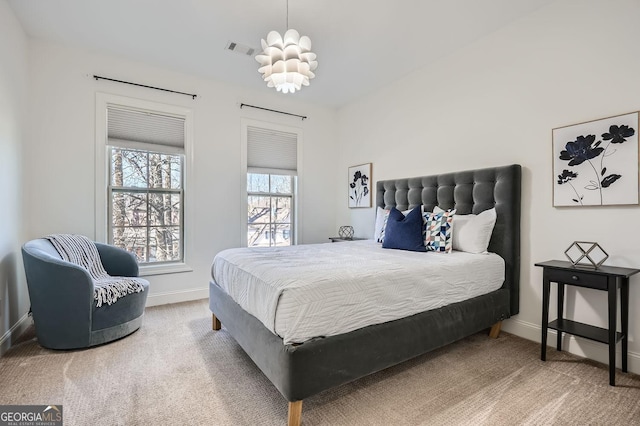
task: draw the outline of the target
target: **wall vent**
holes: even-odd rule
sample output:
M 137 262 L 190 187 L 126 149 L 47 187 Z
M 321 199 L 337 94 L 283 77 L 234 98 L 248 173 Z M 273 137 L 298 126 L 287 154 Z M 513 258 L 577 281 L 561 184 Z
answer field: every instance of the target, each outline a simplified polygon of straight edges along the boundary
M 225 49 L 233 52 L 241 54 L 247 56 L 254 56 L 254 53 L 255 55 L 257 49 L 252 47 L 235 42 L 229 41 L 226 46 Z

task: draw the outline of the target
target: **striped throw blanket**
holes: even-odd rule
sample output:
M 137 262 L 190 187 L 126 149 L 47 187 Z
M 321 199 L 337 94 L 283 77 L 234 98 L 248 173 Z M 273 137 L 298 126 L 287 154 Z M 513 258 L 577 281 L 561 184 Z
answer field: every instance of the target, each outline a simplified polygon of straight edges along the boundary
M 65 234 L 55 234 L 44 237 L 50 241 L 64 260 L 82 267 L 87 270 L 93 281 L 94 287 L 94 298 L 96 301 L 96 307 L 100 307 L 104 304 L 110 305 L 116 302 L 120 298 L 132 293 L 145 291 L 143 285 L 136 278 L 124 277 L 113 277 L 109 275 L 104 268 L 97 248 L 93 241 L 81 235 Z

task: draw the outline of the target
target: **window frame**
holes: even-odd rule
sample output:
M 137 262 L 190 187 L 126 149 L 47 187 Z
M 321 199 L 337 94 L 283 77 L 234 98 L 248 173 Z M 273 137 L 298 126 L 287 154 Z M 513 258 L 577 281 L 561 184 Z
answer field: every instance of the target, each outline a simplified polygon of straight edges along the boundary
M 294 182 L 294 191 L 292 195 L 292 221 L 291 223 L 292 231 L 291 245 L 296 245 L 303 239 L 302 227 L 303 219 L 300 213 L 300 206 L 302 205 L 303 195 L 301 189 L 304 182 L 302 166 L 302 162 L 303 132 L 301 128 L 246 118 L 241 118 L 241 171 L 243 174 L 241 180 L 241 212 L 244 215 L 240 222 L 241 227 L 240 234 L 240 247 L 248 247 L 248 221 L 246 216 L 248 209 L 248 196 L 247 179 L 249 171 L 247 165 L 247 136 L 249 127 L 255 127 L 296 134 L 297 145 L 296 172 Z M 289 174 L 275 169 L 265 169 L 253 168 L 252 171 L 256 173 L 268 173 L 276 175 L 284 175 Z
M 107 108 L 111 107 L 137 110 L 177 116 L 185 119 L 185 132 L 184 153 L 182 153 L 182 191 L 181 222 L 183 238 L 182 245 L 182 262 L 157 262 L 140 264 L 140 276 L 185 272 L 194 270 L 187 264 L 193 240 L 192 220 L 193 216 L 189 193 L 189 189 L 193 174 L 193 112 L 189 108 L 104 93 L 96 92 L 96 100 L 95 171 L 95 240 L 101 242 L 108 243 L 112 208 L 109 204 L 111 180 L 110 159 L 109 155 L 111 148 L 107 138 Z M 141 151 L 157 152 L 172 155 L 176 154 L 171 147 L 151 144 L 142 144 Z
M 112 240 L 114 228 L 112 221 L 113 215 L 113 197 L 115 193 L 132 194 L 132 193 L 147 194 L 147 199 L 146 203 L 147 211 L 147 216 L 146 225 L 137 227 L 146 229 L 147 238 L 145 247 L 147 257 L 150 252 L 149 236 L 152 226 L 148 216 L 149 204 L 149 196 L 152 194 L 160 194 L 179 195 L 180 201 L 180 219 L 179 223 L 180 231 L 180 260 L 176 261 L 139 262 L 141 267 L 146 267 L 154 265 L 171 265 L 184 263 L 184 162 L 185 164 L 184 154 L 180 153 L 169 153 L 167 149 L 165 151 L 144 149 L 123 147 L 116 144 L 108 145 L 108 161 L 107 214 L 107 240 L 110 244 L 114 244 Z M 111 163 L 114 150 L 145 152 L 148 155 L 153 154 L 178 156 L 180 160 L 180 188 L 157 188 L 143 187 L 113 186 L 112 181 L 113 177 Z M 147 159 L 147 175 L 149 172 L 149 159 Z M 124 228 L 134 228 L 125 226 Z
M 297 195 L 297 174 L 292 174 L 281 171 L 279 172 L 273 169 L 260 169 L 254 168 L 248 169 L 245 180 L 247 180 L 249 174 L 260 174 L 269 176 L 269 192 L 252 191 L 246 190 L 246 197 L 247 207 L 244 212 L 248 212 L 248 198 L 252 196 L 263 197 L 270 197 L 270 206 L 273 198 L 291 198 L 291 208 L 290 221 L 286 223 L 272 222 L 270 211 L 270 220 L 266 223 L 270 226 L 268 231 L 269 235 L 273 229 L 272 227 L 279 224 L 290 224 L 290 245 L 295 245 L 297 232 L 295 226 L 297 214 L 296 207 Z M 288 176 L 291 180 L 291 193 L 279 193 L 271 190 L 271 176 Z M 253 224 L 248 222 L 247 217 L 245 217 L 245 228 L 247 231 L 247 238 L 245 242 L 248 247 L 248 227 Z M 276 244 L 272 245 L 270 243 L 269 247 L 283 247 Z M 265 223 L 256 223 L 259 225 Z M 261 246 L 253 246 L 256 247 L 263 247 Z

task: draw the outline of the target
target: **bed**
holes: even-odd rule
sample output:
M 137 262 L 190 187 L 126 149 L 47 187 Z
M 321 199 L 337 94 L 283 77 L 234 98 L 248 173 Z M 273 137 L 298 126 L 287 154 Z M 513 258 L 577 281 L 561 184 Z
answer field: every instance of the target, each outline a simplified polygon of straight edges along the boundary
M 496 207 L 497 217 L 489 245 L 489 251 L 502 257 L 504 267 L 503 282 L 499 288 L 475 297 L 389 321 L 338 334 L 312 339 L 299 343 L 292 339 L 285 341 L 266 326 L 264 322 L 247 312 L 213 279 L 210 283 L 210 309 L 212 313 L 212 329 L 219 330 L 222 324 L 269 379 L 289 402 L 288 425 L 293 426 L 301 424 L 302 400 L 320 392 L 392 366 L 483 330 L 490 329 L 490 335 L 496 338 L 500 330 L 501 321 L 519 312 L 520 236 L 520 204 L 521 166 L 511 165 L 428 176 L 379 181 L 376 187 L 376 203 L 378 207 L 405 210 L 423 205 L 425 211 L 431 211 L 437 206 L 443 209 L 455 208 L 458 214 L 475 214 Z M 449 254 L 423 254 L 425 256 L 445 256 Z

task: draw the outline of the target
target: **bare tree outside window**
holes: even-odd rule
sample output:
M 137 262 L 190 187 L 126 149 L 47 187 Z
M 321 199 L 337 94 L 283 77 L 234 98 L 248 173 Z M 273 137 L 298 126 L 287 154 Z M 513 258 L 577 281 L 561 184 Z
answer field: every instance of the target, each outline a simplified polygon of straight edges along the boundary
M 295 176 L 255 173 L 247 173 L 248 206 L 247 217 L 248 230 L 247 235 L 247 247 L 258 247 L 287 246 L 291 245 L 293 233 L 293 200 L 295 180 Z
M 110 152 L 110 180 L 109 191 L 110 213 L 110 235 L 111 243 L 135 254 L 140 263 L 178 262 L 183 260 L 183 211 L 183 156 L 147 151 L 111 147 Z

